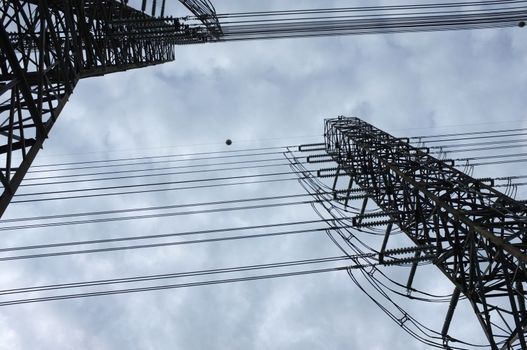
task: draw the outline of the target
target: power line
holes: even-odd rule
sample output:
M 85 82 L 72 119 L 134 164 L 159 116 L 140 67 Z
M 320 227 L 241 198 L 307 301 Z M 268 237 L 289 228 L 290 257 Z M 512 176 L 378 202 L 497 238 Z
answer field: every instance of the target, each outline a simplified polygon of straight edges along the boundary
M 527 159 L 517 159 L 513 160 L 503 160 L 495 161 L 483 162 L 469 163 L 468 165 L 475 167 L 477 166 L 496 165 L 506 164 L 517 163 L 522 163 L 527 161 Z
M 0 257 L 0 261 L 7 261 L 54 257 L 96 253 L 103 253 L 119 251 L 152 248 L 156 248 L 173 246 L 197 244 L 210 243 L 251 239 L 276 237 L 296 235 L 304 235 L 310 233 L 318 233 L 325 232 L 329 229 L 326 227 L 324 228 L 320 228 L 297 230 L 275 232 L 271 232 L 256 234 L 245 235 L 227 236 L 179 241 L 158 243 L 140 244 L 124 246 L 74 250 L 49 252 L 43 253 L 37 253 L 31 254 Z M 22 248 L 18 247 L 15 249 L 19 250 Z M 332 230 L 336 228 L 328 228 Z M 66 245 L 73 245 L 70 243 Z
M 400 6 L 373 6 L 338 8 L 324 8 L 304 10 L 266 11 L 218 15 L 224 35 L 217 40 L 224 41 L 255 40 L 267 39 L 309 37 L 383 33 L 397 33 L 492 28 L 515 26 L 526 18 L 527 14 L 524 1 L 488 1 L 484 2 L 463 2 L 435 4 Z
M 451 148 L 462 147 L 485 146 L 486 145 L 496 145 L 509 144 L 522 143 L 527 142 L 526 140 L 522 139 L 506 139 L 504 140 L 497 140 L 481 142 L 473 142 L 465 143 L 451 144 L 435 146 L 431 146 L 428 148 L 433 149 L 446 149 L 450 151 L 449 149 Z
M 448 2 L 424 4 L 415 4 L 370 6 L 331 8 L 300 9 L 284 10 L 262 11 L 243 12 L 233 13 L 217 14 L 218 19 L 224 18 L 257 16 L 268 15 L 281 16 L 279 15 L 301 14 L 312 13 L 317 14 L 321 13 L 342 12 L 360 12 L 393 11 L 410 10 L 423 9 L 452 8 L 459 8 L 463 6 L 473 6 L 471 7 L 486 5 L 486 6 L 497 5 L 501 7 L 504 5 L 503 0 L 487 0 L 485 1 L 464 1 Z M 506 4 L 525 4 L 526 0 L 509 0 Z
M 166 155 L 156 156 L 127 157 L 119 158 L 91 160 L 70 162 L 55 163 L 51 163 L 35 165 L 32 168 L 50 167 L 70 165 L 90 164 L 105 163 L 118 162 L 122 161 L 143 160 L 160 159 L 178 157 L 189 157 L 199 155 L 228 154 L 243 152 L 247 152 L 267 150 L 280 149 L 286 149 L 290 146 L 277 146 L 273 147 L 267 147 L 243 149 L 234 150 L 214 151 L 204 152 L 182 153 Z M 240 154 L 239 156 L 251 156 L 255 155 L 255 153 Z M 270 152 L 273 154 L 278 154 L 283 152 Z M 184 159 L 187 160 L 193 160 L 192 159 Z M 235 154 L 230 157 L 236 156 Z M 215 157 L 218 158 L 224 158 L 222 157 Z
M 527 146 L 527 143 L 523 144 L 509 144 L 502 146 L 492 146 L 475 148 L 457 149 L 449 149 L 445 151 L 441 150 L 433 152 L 433 153 L 440 154 L 460 153 L 473 152 L 477 152 L 491 150 L 507 149 L 516 148 L 521 148 Z
M 278 200 L 296 198 L 308 197 L 311 195 L 307 194 L 291 194 L 274 196 L 260 197 L 242 198 L 227 200 L 180 204 L 178 204 L 159 206 L 134 208 L 130 208 L 113 210 L 71 213 L 40 216 L 20 217 L 0 220 L 0 224 L 19 222 L 44 220 L 68 218 L 86 216 L 93 216 L 117 214 L 151 211 L 164 210 L 182 208 L 197 207 L 212 206 L 230 204 L 237 204 L 250 202 Z
M 505 129 L 486 131 L 474 131 L 462 132 L 442 134 L 425 135 L 411 136 L 408 138 L 412 139 L 416 139 L 418 140 L 432 138 L 448 137 L 457 136 L 475 135 L 488 134 L 494 134 L 508 132 L 512 132 L 523 131 L 527 130 L 527 128 L 512 128 L 510 129 Z M 478 125 L 476 124 L 470 124 L 473 125 Z
M 527 133 L 521 133 L 517 132 L 519 133 L 513 133 L 502 135 L 492 135 L 474 136 L 457 138 L 447 139 L 432 140 L 426 141 L 427 145 L 428 143 L 449 142 L 457 142 L 463 140 L 487 139 L 498 138 L 500 138 L 514 136 L 523 136 L 527 135 Z
M 54 248 L 73 246 L 98 244 L 115 243 L 133 241 L 139 241 L 153 239 L 161 239 L 186 236 L 202 235 L 209 234 L 227 233 L 245 231 L 280 228 L 294 226 L 300 226 L 324 223 L 328 224 L 328 220 L 307 220 L 305 221 L 298 221 L 269 224 L 265 224 L 215 229 L 192 231 L 187 231 L 172 233 L 148 235 L 141 235 L 110 238 L 87 240 L 64 242 L 42 244 L 19 246 L 0 248 L 1 253 L 17 251 Z M 340 222 L 344 220 L 331 219 L 329 222 Z
M 523 157 L 527 156 L 527 153 L 516 153 L 514 154 L 506 154 L 490 155 L 478 156 L 453 159 L 456 161 L 467 161 L 486 159 L 506 158 L 515 157 Z
M 348 266 L 342 266 L 329 268 L 302 270 L 300 271 L 282 273 L 266 274 L 244 277 L 193 282 L 174 284 L 170 284 L 148 287 L 143 287 L 101 291 L 93 292 L 75 293 L 52 296 L 35 298 L 31 298 L 17 299 L 0 302 L 0 306 L 7 306 L 31 303 L 72 299 L 99 296 L 103 296 L 160 290 L 186 288 L 222 284 L 227 284 L 239 282 L 244 282 L 268 279 L 299 276 L 341 271 L 348 269 Z
M 0 227 L 0 231 L 6 231 L 52 227 L 86 224 L 90 224 L 106 222 L 111 222 L 137 220 L 179 216 L 214 213 L 236 211 L 259 209 L 280 207 L 304 205 L 307 204 L 317 203 L 320 201 L 294 201 L 292 202 L 278 203 L 254 205 L 239 207 L 229 207 L 190 211 L 182 211 L 166 213 L 149 214 L 129 216 L 102 218 L 66 221 L 21 225 Z
M 155 186 L 169 185 L 180 184 L 195 183 L 217 181 L 234 180 L 254 178 L 288 175 L 292 174 L 290 170 L 286 172 L 279 172 L 258 174 L 244 175 L 229 176 L 210 178 L 188 180 L 166 181 L 146 183 L 136 184 L 105 186 L 71 189 L 48 191 L 24 193 L 18 194 L 14 197 L 18 198 L 20 197 L 35 196 L 57 194 L 73 193 L 93 191 L 114 190 L 133 188 Z
M 66 178 L 76 177 L 93 176 L 104 175 L 119 174 L 141 172 L 147 172 L 164 170 L 183 169 L 193 169 L 202 167 L 219 166 L 225 165 L 244 164 L 262 163 L 266 162 L 275 161 L 282 161 L 285 159 L 282 157 L 278 158 L 273 158 L 244 161 L 214 163 L 206 164 L 208 163 L 180 166 L 160 167 L 156 168 L 152 168 L 130 169 L 111 171 L 95 172 L 87 173 L 69 174 L 65 174 L 50 176 L 33 177 L 25 178 L 24 181 L 45 180 L 51 179 Z M 206 172 L 208 169 L 200 169 L 199 172 Z M 76 170 L 74 169 L 68 169 L 71 170 Z
M 119 164 L 111 164 L 91 165 L 76 167 L 67 168 L 49 169 L 41 169 L 28 171 L 28 173 L 55 172 L 62 171 L 78 170 L 83 169 L 96 169 L 116 167 L 120 167 L 142 165 L 163 164 L 167 163 L 186 162 L 191 162 L 205 160 L 213 160 L 233 158 L 254 157 L 281 154 L 284 152 L 262 152 L 260 153 L 256 153 L 240 155 L 229 155 L 214 157 L 207 157 L 184 159 L 166 159 L 157 161 L 139 162 Z
M 225 147 L 225 141 L 220 142 L 175 144 L 166 146 L 151 146 L 153 147 L 144 146 L 137 148 L 125 148 L 117 149 L 119 148 L 102 149 L 86 152 L 64 153 L 55 153 L 38 155 L 40 159 L 46 158 L 67 157 L 74 157 L 101 154 L 125 153 L 149 150 L 156 150 L 156 152 L 163 149 L 194 148 L 201 146 L 213 146 L 217 148 L 220 146 Z M 268 138 L 248 139 L 240 139 L 236 138 L 235 142 L 238 144 L 243 143 L 259 144 L 263 141 L 287 140 L 300 139 L 309 139 L 318 138 L 322 135 L 305 135 L 301 136 L 289 136 Z M 263 149 L 267 147 L 259 147 L 261 148 L 239 149 L 217 151 L 220 153 L 227 152 L 232 152 Z M 291 146 L 285 145 L 281 146 L 272 146 L 278 148 L 286 148 Z M 205 151 L 203 153 L 211 154 L 216 151 Z M 186 153 L 182 155 L 195 155 L 195 153 Z
M 111 192 L 92 194 L 75 195 L 39 198 L 25 199 L 15 200 L 11 201 L 11 204 L 16 204 L 49 201 L 66 200 L 81 199 L 114 196 L 120 196 L 136 194 L 151 193 L 172 191 L 191 190 L 209 188 L 250 185 L 294 181 L 298 181 L 298 177 L 288 177 L 290 178 L 271 179 L 240 182 L 232 183 L 214 184 L 190 186 L 161 188 L 129 191 Z
M 211 269 L 182 272 L 159 274 L 107 279 L 77 282 L 61 283 L 28 287 L 0 290 L 0 295 L 5 295 L 32 292 L 85 287 L 90 287 L 106 285 L 131 283 L 148 281 L 186 277 L 191 277 L 238 272 L 298 266 L 323 263 L 344 261 L 351 259 L 347 256 L 332 256 L 334 257 L 317 258 L 270 263 Z
M 266 168 L 270 168 L 288 166 L 288 164 L 273 163 L 271 164 L 233 167 L 199 170 L 182 171 L 178 172 L 153 173 L 121 176 L 115 176 L 99 178 L 95 178 L 71 180 L 56 181 L 22 184 L 18 187 L 44 186 L 45 185 L 59 185 L 75 183 L 80 183 L 100 181 L 120 180 L 140 178 L 151 177 L 169 176 L 180 175 L 197 174 L 214 172 L 238 170 L 242 170 Z M 82 175 L 71 175 L 74 176 L 84 176 Z M 64 177 L 63 175 L 58 177 Z
M 231 268 L 211 269 L 167 274 L 163 274 L 101 280 L 57 284 L 1 290 L 0 295 L 8 295 L 58 290 L 85 287 L 99 287 L 105 285 L 110 285 L 128 283 L 133 283 L 158 280 L 211 275 L 282 268 L 336 262 L 350 259 L 350 256 L 340 256 L 338 257 L 333 257 L 299 260 L 285 262 L 242 266 Z M 330 267 L 326 268 L 298 270 L 279 273 L 262 274 L 256 275 L 233 278 L 227 278 L 194 282 L 181 283 L 142 287 L 117 289 L 89 292 L 73 293 L 32 298 L 23 298 L 4 301 L 0 302 L 0 306 L 2 306 L 58 300 L 129 293 L 200 286 L 258 280 L 285 277 L 289 277 L 322 273 L 340 271 L 356 267 L 347 265 L 349 266 L 344 266 Z

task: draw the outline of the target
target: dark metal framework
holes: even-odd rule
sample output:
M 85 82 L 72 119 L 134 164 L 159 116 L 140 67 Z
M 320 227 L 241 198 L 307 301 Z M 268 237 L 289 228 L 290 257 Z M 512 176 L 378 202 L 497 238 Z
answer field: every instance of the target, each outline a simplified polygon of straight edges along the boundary
M 0 198 L 0 216 L 2 215 L 67 101 L 79 79 L 148 66 L 171 61 L 175 59 L 174 38 L 162 35 L 163 31 L 175 30 L 174 21 L 155 18 L 132 8 L 120 1 L 110 0 L 91 1 L 85 0 L 11 0 L 2 2 L 0 10 L 1 21 L 0 30 L 0 129 L 0 178 L 4 191 Z
M 461 294 L 469 301 L 484 331 L 492 349 L 526 349 L 525 329 L 527 325 L 527 315 L 525 302 L 527 277 L 525 266 L 527 259 L 526 250 L 527 206 L 495 190 L 487 181 L 475 179 L 459 171 L 446 161 L 439 160 L 429 155 L 427 149 L 414 147 L 409 144 L 409 140 L 396 138 L 357 118 L 339 118 L 325 121 L 325 141 L 326 153 L 339 165 L 334 177 L 345 176 L 351 178 L 348 193 L 361 191 L 367 194 L 363 204 L 364 209 L 368 199 L 373 200 L 384 213 L 388 227 L 380 252 L 380 263 L 387 251 L 392 225 L 397 225 L 417 246 L 417 254 L 432 256 L 432 261 L 454 285 L 454 290 L 441 333 L 446 347 L 449 341 L 448 331 Z M 419 260 L 417 256 L 408 281 L 409 291 Z M 366 223 L 355 222 L 358 226 Z

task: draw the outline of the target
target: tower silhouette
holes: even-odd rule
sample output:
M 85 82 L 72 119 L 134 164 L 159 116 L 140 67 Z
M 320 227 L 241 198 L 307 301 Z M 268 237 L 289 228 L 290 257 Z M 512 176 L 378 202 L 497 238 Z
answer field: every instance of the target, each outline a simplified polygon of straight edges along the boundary
M 376 253 L 374 265 L 412 265 L 405 287 L 409 297 L 412 293 L 415 275 L 421 263 L 428 262 L 434 265 L 452 282 L 453 290 L 440 334 L 446 348 L 454 343 L 448 333 L 460 298 L 466 299 L 475 313 L 492 349 L 526 349 L 527 345 L 524 332 L 527 324 L 527 314 L 525 302 L 527 282 L 526 205 L 496 190 L 492 179 L 476 179 L 455 168 L 453 160 L 441 160 L 432 156 L 429 148 L 412 146 L 409 139 L 397 138 L 358 118 L 339 117 L 325 120 L 325 143 L 300 146 L 299 150 L 304 152 L 323 151 L 325 153 L 306 157 L 309 163 L 327 162 L 327 158 L 336 163 L 337 167 L 318 169 L 318 177 L 333 179 L 334 200 L 346 206 L 352 200 L 362 200 L 361 208 L 353 218 L 351 227 L 356 229 L 378 227 L 385 227 L 381 246 L 372 248 Z M 396 227 L 410 239 L 412 246 L 401 246 L 398 241 L 389 247 Z M 364 212 L 369 202 L 381 210 L 371 213 Z M 360 231 L 353 237 L 344 237 L 344 240 L 362 240 Z M 332 214 L 332 210 L 326 210 L 336 220 L 343 220 Z M 345 188 L 339 188 L 339 183 L 350 184 Z M 353 249 L 353 254 L 362 254 L 360 250 Z M 305 178 L 305 173 L 298 172 L 300 178 Z M 317 198 L 317 190 L 311 193 Z
M 172 61 L 175 57 L 175 44 L 199 40 L 195 38 L 196 32 L 183 25 L 180 20 L 164 16 L 165 0 L 158 6 L 157 1 L 142 1 L 142 10 L 135 9 L 127 5 L 127 1 L 108 0 L 100 1 L 71 0 L 65 1 L 24 1 L 4 1 L 2 11 L 3 19 L 0 29 L 0 94 L 2 98 L 0 113 L 2 119 L 0 152 L 2 165 L 0 176 L 3 192 L 0 198 L 0 217 L 5 210 L 77 84 L 81 79 L 150 66 Z M 218 36 L 213 9 L 208 2 L 183 0 L 183 4 L 205 23 L 201 32 L 207 32 L 207 28 L 211 28 L 210 37 Z M 151 15 L 144 11 L 151 10 Z

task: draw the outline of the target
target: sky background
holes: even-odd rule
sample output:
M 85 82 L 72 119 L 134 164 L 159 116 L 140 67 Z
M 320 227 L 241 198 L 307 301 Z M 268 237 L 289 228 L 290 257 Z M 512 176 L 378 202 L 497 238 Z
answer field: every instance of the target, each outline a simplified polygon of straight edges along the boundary
M 323 119 L 340 115 L 357 116 L 397 136 L 431 134 L 457 130 L 527 127 L 527 49 L 524 30 L 514 28 L 460 32 L 362 36 L 212 44 L 178 47 L 174 63 L 80 81 L 38 157 L 36 165 L 82 160 L 292 145 L 322 141 Z M 426 349 L 385 316 L 366 296 L 357 289 L 344 272 L 296 278 L 25 305 L 2 308 L 0 315 L 0 349 L 117 349 L 346 349 Z M 3 263 L 2 285 L 17 286 L 174 271 L 336 255 L 340 253 L 325 236 L 310 236 L 160 249 Z M 6 246 L 48 241 L 115 236 L 126 234 L 168 232 L 317 218 L 308 206 L 298 208 L 169 218 L 118 223 L 24 230 L 4 232 Z M 155 194 L 11 205 L 4 218 L 93 210 L 124 208 L 272 195 L 280 193 L 303 193 L 299 185 L 274 184 L 201 191 L 164 192 Z M 348 4 L 352 1 L 214 1 L 218 13 L 240 10 L 301 8 Z M 439 322 L 445 316 L 434 308 L 423 309 L 416 303 L 408 305 L 426 322 Z M 488 170 L 494 174 L 523 174 L 519 165 Z M 173 6 L 174 15 L 185 15 L 184 8 Z M 469 329 L 463 332 L 478 339 L 477 330 Z M 223 143 L 228 137 L 234 141 L 230 149 Z M 450 290 L 444 286 L 431 284 L 434 290 Z

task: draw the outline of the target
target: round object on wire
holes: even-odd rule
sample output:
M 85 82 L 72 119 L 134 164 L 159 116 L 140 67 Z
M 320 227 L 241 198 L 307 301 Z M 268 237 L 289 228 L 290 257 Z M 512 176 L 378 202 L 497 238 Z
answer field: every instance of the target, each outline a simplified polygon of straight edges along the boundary
M 521 28 L 525 27 L 525 23 L 526 25 L 525 21 L 520 21 L 518 24 L 519 27 Z
M 225 141 L 226 145 L 230 146 L 232 144 L 232 140 L 230 139 L 228 139 Z

